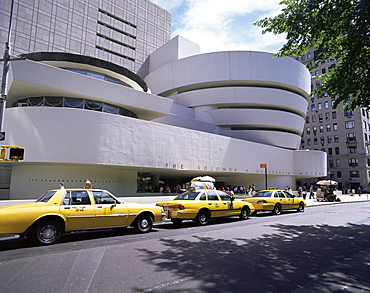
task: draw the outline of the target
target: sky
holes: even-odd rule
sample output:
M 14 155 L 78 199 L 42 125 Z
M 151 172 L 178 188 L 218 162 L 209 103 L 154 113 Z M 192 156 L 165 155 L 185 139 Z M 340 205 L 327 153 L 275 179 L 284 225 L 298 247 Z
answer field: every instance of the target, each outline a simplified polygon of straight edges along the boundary
M 282 0 L 150 0 L 170 12 L 172 16 L 172 25 L 171 38 L 180 35 L 200 45 L 200 49 L 201 53 L 220 51 L 237 50 L 244 50 L 261 51 L 275 53 L 280 49 L 285 42 L 285 35 L 275 35 L 270 33 L 262 34 L 262 29 L 252 24 L 262 18 L 276 16 L 284 6 L 279 4 Z

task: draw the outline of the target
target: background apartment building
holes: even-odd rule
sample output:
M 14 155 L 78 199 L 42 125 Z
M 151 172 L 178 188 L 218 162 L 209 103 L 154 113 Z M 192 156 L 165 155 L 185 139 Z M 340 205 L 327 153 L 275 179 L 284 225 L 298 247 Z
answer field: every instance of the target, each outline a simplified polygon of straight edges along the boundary
M 109 1 L 105 0 L 100 1 L 94 0 L 70 1 L 41 1 L 35 4 L 33 0 L 26 0 L 20 1 L 14 0 L 13 17 L 11 37 L 12 56 L 32 52 L 66 52 L 93 57 L 108 61 L 128 69 L 142 77 L 148 74 L 148 66 L 147 58 L 149 54 L 170 40 L 171 26 L 171 14 L 163 8 L 147 0 L 136 1 L 126 0 Z M 10 15 L 11 1 L 0 1 L 0 39 L 5 43 L 7 36 Z
M 370 143 L 370 129 L 369 110 L 362 108 L 358 108 L 353 111 L 332 108 L 334 103 L 331 97 L 327 95 L 322 97 L 312 96 L 307 113 L 304 131 L 301 142 L 301 149 L 319 150 L 327 152 L 327 156 L 328 176 L 324 179 L 331 179 L 338 182 L 338 189 L 358 189 L 358 187 L 369 189 L 370 165 L 369 145 Z M 311 91 L 322 82 L 316 78 L 329 71 L 336 60 L 327 60 L 311 71 Z M 301 63 L 306 64 L 313 58 L 316 49 L 312 47 L 307 53 L 297 58 Z M 304 182 L 308 184 L 314 183 L 314 179 Z

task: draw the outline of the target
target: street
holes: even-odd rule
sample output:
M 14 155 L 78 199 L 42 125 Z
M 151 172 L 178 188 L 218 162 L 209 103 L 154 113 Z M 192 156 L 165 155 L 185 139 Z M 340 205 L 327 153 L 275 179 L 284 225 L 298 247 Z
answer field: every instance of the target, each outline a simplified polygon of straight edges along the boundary
M 30 245 L 19 239 L 0 239 L 0 292 L 14 293 L 19 292 L 128 292 L 338 292 L 370 292 L 370 216 L 370 202 L 360 202 L 335 205 L 308 207 L 304 213 L 286 212 L 278 216 L 273 216 L 269 213 L 263 213 L 244 221 L 235 218 L 212 221 L 209 225 L 200 227 L 191 222 L 185 222 L 177 229 L 170 223 L 156 224 L 152 232 L 147 234 L 135 234 L 132 229 L 66 234 L 59 243 L 51 246 L 39 247 Z

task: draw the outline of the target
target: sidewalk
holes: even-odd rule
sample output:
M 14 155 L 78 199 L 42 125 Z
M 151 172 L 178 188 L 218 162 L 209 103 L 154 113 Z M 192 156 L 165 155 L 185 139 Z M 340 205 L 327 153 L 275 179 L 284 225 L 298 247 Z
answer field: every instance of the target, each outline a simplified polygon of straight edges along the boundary
M 370 201 L 370 194 L 362 194 L 360 197 L 357 193 L 353 196 L 346 194 L 340 194 L 337 197 L 342 201 L 338 202 L 328 202 L 318 201 L 315 199 L 309 199 L 307 195 L 306 199 L 307 207 L 313 206 L 333 204 L 337 204 L 353 202 Z M 171 200 L 177 196 L 173 195 L 164 196 L 158 195 L 152 195 L 154 196 L 142 197 L 117 197 L 122 202 L 133 203 L 137 203 L 155 205 L 156 202 Z M 30 203 L 36 200 L 0 200 L 0 206 L 15 204 Z M 237 194 L 236 198 L 245 198 L 245 196 L 238 196 Z
M 361 196 L 360 197 L 357 193 L 353 196 L 352 196 L 348 194 L 340 194 L 336 196 L 342 201 L 338 202 L 328 202 L 318 201 L 315 199 L 308 199 L 309 196 L 307 196 L 305 202 L 306 200 L 307 207 L 312 206 L 322 205 L 335 204 L 347 203 L 351 202 L 355 202 L 370 201 L 370 195 L 368 194 L 361 194 Z

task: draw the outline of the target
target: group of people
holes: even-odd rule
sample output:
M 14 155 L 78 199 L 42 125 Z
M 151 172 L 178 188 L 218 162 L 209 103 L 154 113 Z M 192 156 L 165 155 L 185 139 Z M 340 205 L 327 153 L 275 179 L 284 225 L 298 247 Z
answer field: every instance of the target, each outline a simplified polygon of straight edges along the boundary
M 314 189 L 313 185 L 310 185 L 310 186 L 308 189 L 306 185 L 301 186 L 299 185 L 297 190 L 298 192 L 298 196 L 303 198 L 305 200 L 307 196 L 308 193 L 309 195 L 309 199 L 315 199 L 315 196 Z M 291 193 L 291 189 L 290 186 L 287 186 L 286 189 L 287 192 Z
M 233 196 L 235 194 L 243 194 L 251 196 L 256 190 L 256 188 L 254 184 L 250 184 L 247 189 L 245 186 L 233 186 L 221 187 L 220 190 L 223 191 L 228 194 Z

